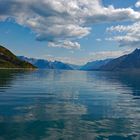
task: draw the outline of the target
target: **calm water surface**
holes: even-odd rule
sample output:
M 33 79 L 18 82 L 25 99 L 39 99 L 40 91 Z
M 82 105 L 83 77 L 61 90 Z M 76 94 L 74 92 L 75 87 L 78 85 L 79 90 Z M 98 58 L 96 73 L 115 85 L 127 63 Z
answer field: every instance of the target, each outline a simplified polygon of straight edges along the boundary
M 0 70 L 0 140 L 140 140 L 140 74 L 136 73 L 131 74 L 123 73 L 95 72 L 69 71 L 38 70 L 36 71 L 10 70 Z

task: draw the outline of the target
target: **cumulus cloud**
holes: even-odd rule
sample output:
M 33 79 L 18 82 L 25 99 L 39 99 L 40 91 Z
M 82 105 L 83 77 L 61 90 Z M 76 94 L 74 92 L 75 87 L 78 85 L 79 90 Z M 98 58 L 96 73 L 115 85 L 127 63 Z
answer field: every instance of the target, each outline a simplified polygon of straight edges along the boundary
M 51 47 L 63 48 L 70 49 L 80 49 L 80 44 L 77 42 L 72 42 L 68 40 L 64 40 L 66 41 L 52 42 L 48 42 L 48 46 Z
M 109 58 L 114 58 L 119 57 L 126 54 L 130 53 L 132 51 L 130 48 L 129 50 L 125 51 L 127 50 L 112 51 L 107 51 L 95 52 L 91 52 L 90 55 L 94 58 L 96 59 L 94 60 L 97 60 Z
M 125 46 L 136 47 L 140 47 L 140 22 L 135 22 L 137 23 L 134 23 L 131 25 L 124 26 L 124 25 L 113 26 L 109 28 L 107 28 L 107 31 L 112 33 L 117 32 L 117 35 L 114 36 L 110 38 L 105 39 L 111 41 L 116 41 L 118 42 L 120 46 Z
M 135 5 L 137 8 L 140 7 L 140 0 L 138 1 L 137 1 Z
M 139 20 L 140 18 L 140 13 L 130 8 L 121 8 L 115 9 L 112 5 L 107 7 L 105 7 L 100 0 L 46 0 L 0 0 L 0 21 L 3 21 L 7 19 L 7 18 L 14 19 L 16 23 L 29 28 L 36 34 L 36 39 L 40 41 L 43 41 L 54 42 L 54 44 L 49 46 L 57 46 L 59 47 L 60 42 L 67 40 L 70 42 L 74 41 L 78 39 L 86 36 L 90 33 L 91 29 L 91 25 L 95 23 L 111 22 L 116 21 Z M 72 47 L 74 43 L 71 43 Z M 76 42 L 76 46 L 80 46 L 77 44 Z M 57 41 L 59 43 L 56 45 Z

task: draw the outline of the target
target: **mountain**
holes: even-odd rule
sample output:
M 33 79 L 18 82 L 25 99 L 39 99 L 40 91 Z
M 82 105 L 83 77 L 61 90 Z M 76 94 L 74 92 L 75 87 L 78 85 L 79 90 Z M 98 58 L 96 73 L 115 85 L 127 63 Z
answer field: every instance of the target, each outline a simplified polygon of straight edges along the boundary
M 27 57 L 22 56 L 18 56 L 19 59 L 26 61 L 34 65 L 39 68 L 44 69 L 48 69 L 52 68 L 52 66 L 50 62 L 46 60 L 40 59 L 29 58 Z
M 88 71 L 97 70 L 102 66 L 105 65 L 111 61 L 113 59 L 107 59 L 103 60 L 100 60 L 89 62 L 80 68 L 80 70 L 84 70 Z
M 67 64 L 74 70 L 80 70 L 82 66 L 82 65 L 69 64 L 69 63 Z
M 36 67 L 29 63 L 25 61 L 23 61 L 21 60 L 10 51 L 4 47 L 0 45 L 0 68 L 33 68 L 31 69 L 35 68 L 36 68 Z
M 101 66 L 99 70 L 110 71 L 130 70 L 137 70 L 139 69 L 140 71 L 140 49 L 137 49 L 131 53 L 127 55 L 124 55 L 118 58 L 111 60 L 110 62 L 103 66 Z
M 60 69 L 69 70 L 73 70 L 73 68 L 69 66 L 70 65 L 57 61 L 53 61 L 55 62 L 52 62 L 53 69 Z
M 26 61 L 32 64 L 41 69 L 58 69 L 69 70 L 73 70 L 73 68 L 69 66 L 69 65 L 59 61 L 56 61 L 52 62 L 47 60 L 39 59 L 29 58 L 22 56 L 18 56 L 19 59 Z

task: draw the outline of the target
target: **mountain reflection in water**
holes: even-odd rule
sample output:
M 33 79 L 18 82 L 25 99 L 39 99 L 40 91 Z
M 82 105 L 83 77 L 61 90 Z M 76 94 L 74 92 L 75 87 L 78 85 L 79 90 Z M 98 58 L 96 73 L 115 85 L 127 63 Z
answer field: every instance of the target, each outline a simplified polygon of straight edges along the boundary
M 33 71 L 15 70 L 0 70 L 0 140 L 13 140 L 18 139 L 23 140 L 27 139 L 34 140 L 87 140 L 102 140 L 106 139 L 113 140 L 122 140 L 139 140 L 140 138 L 140 73 L 124 73 L 102 72 L 92 72 L 72 71 L 38 70 Z

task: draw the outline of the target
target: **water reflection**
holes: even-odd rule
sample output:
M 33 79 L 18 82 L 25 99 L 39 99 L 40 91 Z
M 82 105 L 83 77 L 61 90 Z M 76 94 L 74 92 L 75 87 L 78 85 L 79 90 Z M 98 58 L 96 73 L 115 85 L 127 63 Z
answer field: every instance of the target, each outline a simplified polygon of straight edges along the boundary
M 106 82 L 104 83 L 108 82 L 106 83 L 111 85 L 109 86 L 119 85 L 121 89 L 122 88 L 121 90 L 123 90 L 124 87 L 125 91 L 126 89 L 130 90 L 130 94 L 133 94 L 135 96 L 140 96 L 140 73 L 123 72 L 96 72 L 96 74 L 91 72 L 88 72 L 87 75 L 87 79 L 90 81 L 94 80 L 90 78 L 92 77 L 90 76 L 94 77 L 100 81 L 98 82 L 103 82 L 101 83 Z
M 69 139 L 76 140 L 83 140 L 87 139 L 92 140 L 102 140 L 106 139 L 113 140 L 123 139 L 138 140 L 140 139 L 140 103 L 139 98 L 140 82 L 140 78 L 137 73 L 131 75 L 120 73 L 90 72 L 68 71 L 52 71 L 40 70 L 38 71 L 27 72 L 19 71 L 0 71 L 0 91 L 0 140 L 7 140 L 18 139 L 23 140 L 27 139 L 36 140 L 65 140 Z M 3 90 L 1 88 L 5 88 L 3 95 Z
M 25 75 L 30 73 L 32 71 L 28 70 L 24 71 L 26 70 L 17 70 L 19 69 L 15 70 L 17 69 L 14 70 L 10 69 L 12 70 L 8 69 L 4 69 L 6 70 L 0 69 L 0 92 L 4 92 L 4 88 L 5 89 L 9 87 L 9 89 L 12 85 L 14 81 L 15 82 L 19 76 L 19 78 L 21 78 L 25 76 Z
M 3 71 L 5 70 L 0 70 L 0 86 L 1 90 L 2 88 L 10 86 L 11 82 L 13 79 L 14 74 L 12 73 L 16 73 L 14 71 L 12 72 L 13 71 L 9 72 L 8 70 Z

